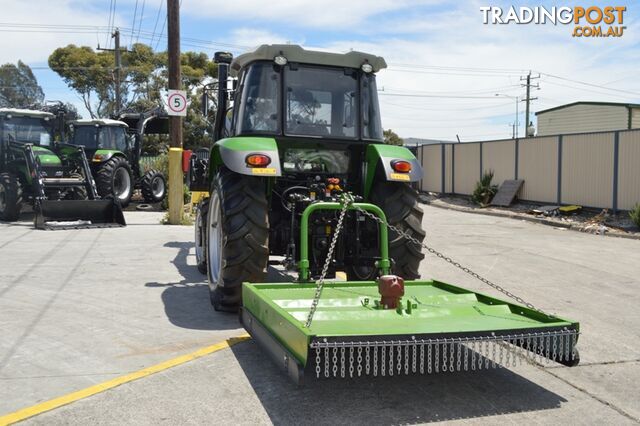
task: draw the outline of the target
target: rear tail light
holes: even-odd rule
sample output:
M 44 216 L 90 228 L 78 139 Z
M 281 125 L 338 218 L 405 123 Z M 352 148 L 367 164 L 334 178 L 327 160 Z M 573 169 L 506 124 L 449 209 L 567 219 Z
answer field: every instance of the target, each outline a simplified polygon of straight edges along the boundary
M 271 158 L 269 156 L 262 154 L 251 154 L 246 157 L 245 161 L 248 167 L 252 167 L 260 168 L 268 166 L 271 162 Z
M 407 173 L 411 172 L 412 167 L 410 162 L 402 160 L 395 160 L 391 162 L 391 166 L 393 170 L 399 173 Z

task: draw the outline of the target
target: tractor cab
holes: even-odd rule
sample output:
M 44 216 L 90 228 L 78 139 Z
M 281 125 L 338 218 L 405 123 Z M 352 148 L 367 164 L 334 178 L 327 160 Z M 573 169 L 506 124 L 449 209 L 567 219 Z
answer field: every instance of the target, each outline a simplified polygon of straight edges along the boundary
M 28 143 L 32 144 L 36 146 L 46 147 L 51 145 L 54 139 L 55 116 L 51 113 L 38 111 L 13 109 L 8 109 L 2 108 L 0 111 L 1 134 L 0 139 L 9 142 L 11 141 L 23 144 Z
M 121 205 L 128 206 L 135 190 L 139 188 L 146 203 L 158 203 L 164 199 L 166 192 L 166 181 L 161 171 L 152 169 L 148 170 L 143 170 L 140 163 L 142 139 L 146 131 L 162 131 L 148 123 L 157 121 L 162 122 L 158 117 L 156 110 L 147 113 L 137 114 L 123 114 L 119 120 L 105 119 L 76 120 L 69 123 L 71 132 L 71 144 L 84 147 L 90 160 L 92 173 L 96 181 L 98 193 L 103 197 L 109 196 L 119 200 Z
M 126 123 L 117 120 L 101 119 L 83 119 L 73 121 L 68 124 L 71 132 L 70 141 L 71 144 L 84 147 L 87 154 L 91 159 L 99 158 L 108 152 L 118 151 L 124 153 L 128 152 L 131 145 L 130 138 L 127 133 L 128 127 Z

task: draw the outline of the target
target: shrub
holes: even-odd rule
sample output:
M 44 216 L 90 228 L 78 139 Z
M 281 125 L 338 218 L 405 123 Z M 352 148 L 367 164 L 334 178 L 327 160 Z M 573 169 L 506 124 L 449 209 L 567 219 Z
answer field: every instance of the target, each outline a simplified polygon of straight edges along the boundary
M 639 203 L 634 206 L 634 208 L 630 211 L 629 215 L 634 224 L 638 227 L 640 227 L 640 203 Z
M 477 182 L 471 198 L 474 203 L 484 206 L 488 205 L 499 189 L 497 185 L 492 185 L 491 183 L 494 176 L 494 172 L 490 170 L 490 171 L 484 173 L 481 179 Z

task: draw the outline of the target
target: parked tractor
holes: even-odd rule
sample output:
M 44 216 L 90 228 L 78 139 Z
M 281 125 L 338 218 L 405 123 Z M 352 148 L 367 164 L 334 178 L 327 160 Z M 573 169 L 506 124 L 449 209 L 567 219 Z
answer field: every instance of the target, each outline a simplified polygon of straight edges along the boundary
M 209 198 L 199 204 L 196 228 L 196 254 L 200 268 L 207 270 L 211 302 L 216 310 L 239 311 L 242 325 L 280 368 L 299 384 L 307 374 L 316 378 L 426 374 L 514 366 L 517 361 L 547 360 L 570 366 L 578 365 L 579 323 L 542 312 L 523 300 L 425 244 L 416 192 L 409 185 L 422 177 L 421 165 L 407 148 L 384 145 L 377 96 L 375 74 L 386 66 L 383 58 L 360 52 L 341 54 L 311 51 L 292 45 L 265 45 L 234 59 L 227 53 L 215 54 L 219 80 L 213 145 L 208 157 L 192 155 L 191 189 L 209 192 Z M 424 249 L 516 300 L 511 302 L 435 280 L 418 279 Z M 278 264 L 298 272 L 296 283 L 265 283 L 267 266 Z M 324 281 L 345 270 L 348 281 Z M 229 89 L 228 70 L 236 80 Z
M 48 112 L 18 109 L 0 109 L 0 220 L 10 221 L 18 220 L 24 204 L 31 204 L 36 214 L 35 221 L 36 228 L 67 227 L 98 227 L 125 224 L 120 205 L 112 199 L 100 200 L 98 196 L 85 153 L 83 148 L 55 141 L 57 131 L 56 116 Z
M 140 189 L 145 201 L 149 203 L 161 202 L 166 194 L 166 180 L 161 172 L 153 169 L 143 173 L 140 162 L 141 154 L 141 147 L 147 117 L 139 114 L 127 114 L 125 118 L 136 127 L 131 128 L 126 121 L 106 119 L 90 119 L 76 120 L 69 123 L 71 134 L 70 144 L 84 147 L 90 159 L 92 173 L 96 181 L 98 193 L 102 196 L 111 196 L 119 201 L 124 208 L 130 203 L 135 189 Z
M 212 303 L 216 310 L 235 311 L 241 305 L 241 283 L 264 281 L 268 264 L 280 263 L 290 270 L 299 268 L 301 248 L 298 239 L 303 211 L 311 204 L 320 201 L 337 201 L 346 191 L 379 207 L 385 212 L 390 223 L 422 242 L 425 234 L 421 226 L 422 212 L 417 203 L 417 193 L 409 185 L 422 177 L 421 165 L 407 148 L 384 144 L 378 102 L 375 73 L 386 66 L 384 58 L 363 53 L 332 54 L 305 50 L 295 45 L 264 45 L 253 52 L 241 55 L 232 61 L 230 54 L 216 53 L 219 77 L 217 113 L 213 133 L 215 140 L 206 169 L 194 157 L 195 181 L 192 190 L 209 190 L 210 198 L 200 205 L 197 244 L 205 247 L 198 261 L 202 268 L 206 262 Z M 345 271 L 349 280 L 370 280 L 378 277 L 379 237 L 377 224 L 360 212 L 349 212 L 345 227 L 348 231 L 337 242 L 334 258 L 325 276 L 334 277 L 337 270 Z M 324 211 L 314 215 L 309 227 L 309 250 L 308 271 L 299 279 L 306 280 L 320 276 L 337 221 L 336 212 Z M 393 259 L 391 270 L 411 280 L 419 277 L 418 267 L 424 256 L 419 246 L 408 244 L 392 231 L 389 256 Z M 229 89 L 226 84 L 229 68 L 231 76 L 237 79 L 237 90 Z M 269 260 L 271 256 L 281 256 L 282 260 Z

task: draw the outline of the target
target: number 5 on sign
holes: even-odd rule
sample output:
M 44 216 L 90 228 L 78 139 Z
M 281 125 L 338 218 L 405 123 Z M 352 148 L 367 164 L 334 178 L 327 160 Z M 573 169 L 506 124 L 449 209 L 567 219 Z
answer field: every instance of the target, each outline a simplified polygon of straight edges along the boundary
M 187 102 L 186 91 L 169 89 L 168 92 L 168 100 L 167 104 L 168 108 L 168 114 L 172 116 L 186 116 L 187 108 Z

